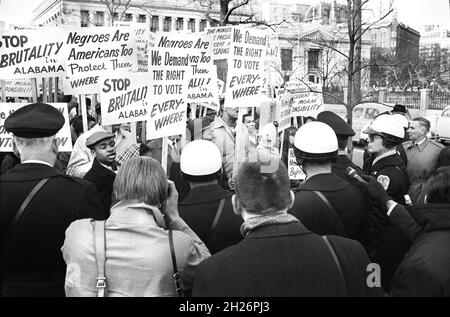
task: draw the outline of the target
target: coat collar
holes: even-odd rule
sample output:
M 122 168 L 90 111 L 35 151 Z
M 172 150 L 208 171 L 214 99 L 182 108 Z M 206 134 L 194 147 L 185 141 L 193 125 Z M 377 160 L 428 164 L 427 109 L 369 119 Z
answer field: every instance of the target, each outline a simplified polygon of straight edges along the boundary
M 114 222 L 124 224 L 130 224 L 149 225 L 158 226 L 153 215 L 155 211 L 153 210 L 158 209 L 154 206 L 151 206 L 143 202 L 140 202 L 136 200 L 127 200 L 125 201 L 120 201 L 111 207 L 111 214 L 107 221 L 108 222 Z
M 325 174 L 321 174 L 315 175 L 308 179 L 298 187 L 299 191 L 303 190 L 316 191 L 314 190 L 325 191 L 338 191 L 350 186 L 350 184 L 346 181 L 332 173 Z
M 19 164 L 5 174 L 0 177 L 4 181 L 17 181 L 38 180 L 44 178 L 49 178 L 61 175 L 63 175 L 62 173 L 53 167 L 48 166 L 44 164 L 34 163 L 28 163 L 24 164 Z
M 425 138 L 425 139 L 418 143 L 416 143 L 413 141 L 408 141 L 407 145 L 407 149 L 413 148 L 413 147 L 417 146 L 419 152 L 422 152 L 425 148 L 430 142 L 428 138 Z
M 209 185 L 197 187 L 190 190 L 188 194 L 179 205 L 184 206 L 195 205 L 219 200 L 225 198 L 232 197 L 233 193 L 224 189 L 218 184 Z
M 395 154 L 384 157 L 376 162 L 376 163 L 372 165 L 371 170 L 372 171 L 377 171 L 389 166 L 400 166 L 404 165 L 400 157 L 396 152 Z
M 293 222 L 295 223 L 278 224 L 270 225 L 261 227 L 249 232 L 245 239 L 255 239 L 275 237 L 286 236 L 291 236 L 311 234 L 313 233 L 309 231 L 304 227 L 304 225 L 299 222 Z
M 450 203 L 429 203 L 431 204 L 415 205 L 407 208 L 409 211 L 426 233 L 427 232 L 442 230 L 450 230 Z
M 92 169 L 100 176 L 106 177 L 107 176 L 111 176 L 116 177 L 116 175 L 113 171 L 106 168 L 98 162 L 99 161 L 95 158 L 93 162 Z

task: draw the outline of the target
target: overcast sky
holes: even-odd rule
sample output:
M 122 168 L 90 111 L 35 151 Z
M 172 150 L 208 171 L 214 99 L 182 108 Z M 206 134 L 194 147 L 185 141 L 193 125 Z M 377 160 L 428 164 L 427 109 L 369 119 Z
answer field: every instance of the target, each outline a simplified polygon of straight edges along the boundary
M 450 16 L 448 0 L 395 0 L 398 14 L 398 19 L 402 22 L 411 26 L 419 31 L 421 30 L 423 25 L 428 24 L 440 24 L 450 28 Z M 0 19 L 8 23 L 21 24 L 28 24 L 31 19 L 31 12 L 42 0 L 0 0 Z M 369 4 L 376 9 L 381 5 L 386 5 L 390 0 L 370 0 Z M 278 0 L 282 2 L 297 3 L 318 3 L 320 0 Z M 342 3 L 347 1 L 337 0 Z

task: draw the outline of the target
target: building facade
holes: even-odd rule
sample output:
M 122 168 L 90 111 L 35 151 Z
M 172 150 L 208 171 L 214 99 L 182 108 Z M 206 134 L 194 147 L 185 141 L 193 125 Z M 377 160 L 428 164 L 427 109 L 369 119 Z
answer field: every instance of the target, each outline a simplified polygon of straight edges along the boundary
M 202 31 L 207 28 L 213 26 L 207 19 L 205 14 L 207 10 L 198 3 L 188 0 L 137 0 L 133 1 L 131 6 L 124 11 L 125 6 L 119 6 L 112 16 L 107 7 L 101 0 L 43 0 L 33 11 L 32 24 L 42 26 L 57 26 L 62 25 L 88 27 L 97 26 L 106 26 L 111 25 L 112 20 L 116 21 L 119 20 L 130 22 L 143 23 L 148 23 L 152 32 L 161 31 L 174 31 L 189 30 L 193 32 Z M 231 19 L 236 21 L 249 15 L 249 8 L 244 7 L 235 11 Z M 219 13 L 218 8 L 212 10 L 210 14 L 212 18 L 219 18 Z

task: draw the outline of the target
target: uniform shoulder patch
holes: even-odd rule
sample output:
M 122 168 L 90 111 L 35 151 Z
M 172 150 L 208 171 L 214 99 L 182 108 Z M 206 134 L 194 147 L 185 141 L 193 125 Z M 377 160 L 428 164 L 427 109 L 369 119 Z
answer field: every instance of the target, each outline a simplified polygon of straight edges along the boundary
M 377 181 L 383 186 L 384 190 L 388 190 L 387 189 L 389 186 L 390 182 L 390 178 L 388 176 L 384 175 L 380 175 L 377 177 Z

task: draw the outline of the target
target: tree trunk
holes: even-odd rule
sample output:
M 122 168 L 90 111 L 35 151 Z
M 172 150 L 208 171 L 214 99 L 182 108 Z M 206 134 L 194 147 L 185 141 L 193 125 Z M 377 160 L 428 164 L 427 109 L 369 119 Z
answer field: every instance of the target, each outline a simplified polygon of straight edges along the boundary
M 362 20 L 361 22 L 362 16 L 361 18 L 362 11 L 361 4 L 361 0 L 354 0 L 354 4 L 355 24 L 355 34 L 356 38 L 355 49 L 355 53 L 354 70 L 356 70 L 353 81 L 354 83 L 353 100 L 352 109 L 356 102 L 356 101 L 361 100 L 362 95 L 361 94 L 361 46 L 362 48 L 361 42 L 362 40 L 361 35 L 362 31 L 361 26 Z
M 228 19 L 226 16 L 228 12 L 228 9 L 230 0 L 220 0 L 220 25 L 222 26 L 226 26 L 228 23 Z

